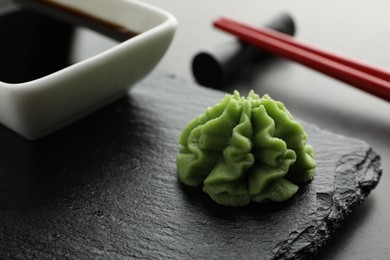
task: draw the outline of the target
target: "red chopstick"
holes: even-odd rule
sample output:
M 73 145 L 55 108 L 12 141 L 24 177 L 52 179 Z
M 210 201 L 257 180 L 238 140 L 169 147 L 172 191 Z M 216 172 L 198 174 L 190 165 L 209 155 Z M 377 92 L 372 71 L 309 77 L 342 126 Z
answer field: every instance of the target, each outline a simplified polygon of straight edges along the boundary
M 366 64 L 319 49 L 297 41 L 292 37 L 269 29 L 257 28 L 226 18 L 221 18 L 214 22 L 214 26 L 238 37 L 244 41 L 272 53 L 292 60 L 330 76 L 349 84 L 383 99 L 390 101 L 390 72 L 383 69 Z

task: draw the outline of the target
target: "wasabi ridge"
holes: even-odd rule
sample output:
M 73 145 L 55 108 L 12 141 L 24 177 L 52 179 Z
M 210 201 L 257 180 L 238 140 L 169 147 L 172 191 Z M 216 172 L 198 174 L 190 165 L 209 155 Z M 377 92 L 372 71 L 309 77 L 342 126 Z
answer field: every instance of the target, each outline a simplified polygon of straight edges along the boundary
M 179 179 L 188 186 L 203 186 L 203 190 L 217 203 L 228 206 L 245 206 L 252 201 L 257 202 L 268 200 L 280 202 L 289 199 L 298 191 L 299 184 L 314 179 L 316 164 L 314 158 L 313 148 L 306 144 L 307 136 L 301 124 L 294 120 L 290 113 L 281 102 L 277 101 L 266 95 L 261 98 L 251 90 L 247 98 L 241 97 L 236 90 L 233 95 L 227 95 L 216 105 L 208 108 L 205 112 L 190 122 L 183 130 L 179 138 L 180 150 L 176 160 Z

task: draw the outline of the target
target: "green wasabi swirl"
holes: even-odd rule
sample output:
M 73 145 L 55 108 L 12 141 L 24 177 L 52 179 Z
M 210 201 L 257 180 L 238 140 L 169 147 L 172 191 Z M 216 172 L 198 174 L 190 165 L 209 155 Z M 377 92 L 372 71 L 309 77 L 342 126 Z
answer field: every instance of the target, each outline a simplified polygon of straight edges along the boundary
M 299 188 L 297 184 L 305 182 L 314 178 L 316 165 L 312 147 L 306 144 L 307 136 L 302 126 L 296 122 L 282 103 L 274 100 L 266 94 L 261 98 L 251 90 L 247 98 L 241 97 L 236 90 L 233 95 L 227 95 L 217 105 L 210 107 L 201 115 L 194 119 L 184 128 L 179 139 L 180 151 L 176 159 L 179 179 L 188 186 L 198 186 L 203 184 L 203 190 L 217 203 L 229 206 L 245 206 L 251 201 L 258 202 L 268 199 L 274 201 L 283 201 L 288 199 L 296 193 Z

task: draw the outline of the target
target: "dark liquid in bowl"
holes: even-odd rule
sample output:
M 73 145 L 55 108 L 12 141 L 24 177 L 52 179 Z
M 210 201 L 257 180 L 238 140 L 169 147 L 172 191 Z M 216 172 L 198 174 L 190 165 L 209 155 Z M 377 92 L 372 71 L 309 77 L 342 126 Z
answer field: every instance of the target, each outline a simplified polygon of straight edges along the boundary
M 58 6 L 47 6 L 46 3 L 42 10 L 33 6 L 27 8 L 23 5 L 11 7 L 9 11 L 0 13 L 0 81 L 8 83 L 20 83 L 37 79 L 62 69 L 81 60 L 99 53 L 123 41 L 136 35 L 136 33 L 128 31 L 122 27 L 106 22 L 76 11 Z M 94 29 L 92 30 L 85 29 L 85 26 Z

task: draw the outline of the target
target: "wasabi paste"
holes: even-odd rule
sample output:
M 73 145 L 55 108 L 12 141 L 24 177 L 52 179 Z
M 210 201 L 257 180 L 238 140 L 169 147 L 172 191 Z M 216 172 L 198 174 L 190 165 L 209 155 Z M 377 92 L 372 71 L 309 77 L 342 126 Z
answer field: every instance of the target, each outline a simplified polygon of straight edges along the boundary
M 210 107 L 201 115 L 191 121 L 184 129 L 179 139 L 180 151 L 176 159 L 179 179 L 188 186 L 198 186 L 203 185 L 203 190 L 217 203 L 229 206 L 245 206 L 252 201 L 257 202 L 268 200 L 280 202 L 289 199 L 298 191 L 298 184 L 314 179 L 316 165 L 312 147 L 306 144 L 307 136 L 301 124 L 295 121 L 283 104 L 266 95 L 261 98 L 251 90 L 247 98 L 241 97 L 236 90 L 233 95 L 227 95 L 217 105 Z

